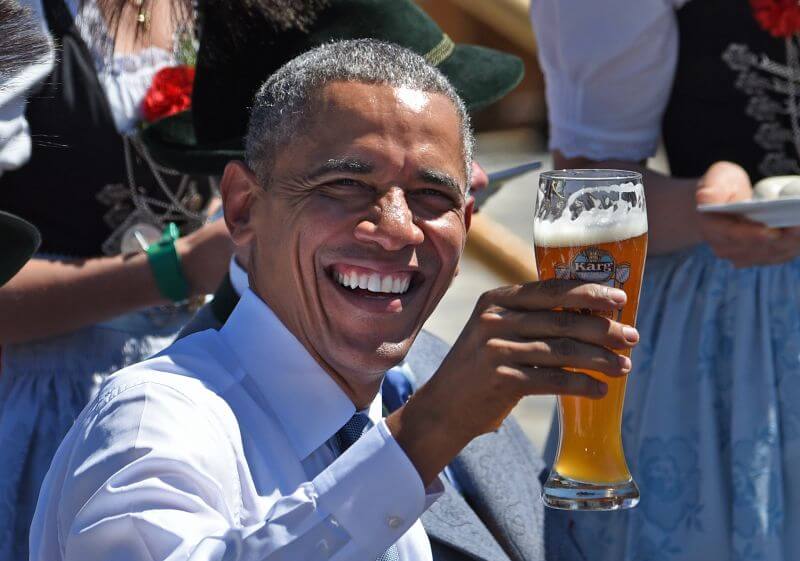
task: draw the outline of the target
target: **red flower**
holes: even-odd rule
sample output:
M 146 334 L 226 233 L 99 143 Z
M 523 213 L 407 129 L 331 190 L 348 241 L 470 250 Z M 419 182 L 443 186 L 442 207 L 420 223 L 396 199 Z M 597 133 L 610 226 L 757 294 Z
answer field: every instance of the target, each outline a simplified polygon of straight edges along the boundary
M 800 32 L 800 2 L 797 0 L 750 0 L 754 15 L 761 27 L 775 37 L 788 37 Z
M 188 109 L 191 105 L 191 98 L 195 69 L 190 66 L 177 66 L 164 68 L 157 72 L 149 89 L 142 103 L 143 116 L 147 122 L 153 122 L 157 120 Z

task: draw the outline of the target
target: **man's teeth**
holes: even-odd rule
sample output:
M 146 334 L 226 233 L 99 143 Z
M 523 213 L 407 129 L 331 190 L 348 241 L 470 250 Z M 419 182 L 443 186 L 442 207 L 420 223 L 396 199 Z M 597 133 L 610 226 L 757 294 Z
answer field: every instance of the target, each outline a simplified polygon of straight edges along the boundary
M 359 288 L 378 293 L 395 293 L 402 294 L 408 291 L 411 279 L 410 275 L 405 274 L 401 276 L 383 275 L 376 273 L 369 274 L 353 272 L 347 273 L 337 273 L 335 275 L 336 280 L 342 285 L 352 289 Z

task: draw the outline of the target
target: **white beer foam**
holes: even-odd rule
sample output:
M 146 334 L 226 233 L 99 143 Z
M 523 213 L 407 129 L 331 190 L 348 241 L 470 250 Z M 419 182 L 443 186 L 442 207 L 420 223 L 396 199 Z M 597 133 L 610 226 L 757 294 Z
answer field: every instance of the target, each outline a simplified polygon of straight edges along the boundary
M 636 197 L 636 205 L 621 198 L 614 203 L 615 208 L 582 210 L 574 219 L 570 210 L 578 197 L 598 192 L 617 190 L 621 193 L 629 192 L 643 193 L 643 188 L 641 184 L 626 183 L 619 186 L 587 187 L 571 195 L 562 215 L 554 220 L 541 219 L 534 222 L 534 245 L 542 247 L 563 247 L 609 243 L 639 236 L 647 232 L 648 227 L 646 210 L 641 197 Z

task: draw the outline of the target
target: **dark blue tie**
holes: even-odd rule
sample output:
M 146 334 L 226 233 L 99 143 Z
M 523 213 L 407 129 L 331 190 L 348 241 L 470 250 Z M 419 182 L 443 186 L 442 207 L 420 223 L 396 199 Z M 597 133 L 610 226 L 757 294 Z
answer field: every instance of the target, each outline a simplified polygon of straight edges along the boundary
M 373 425 L 366 414 L 360 413 L 356 413 L 336 434 L 341 453 L 343 453 L 365 433 Z M 396 545 L 393 545 L 377 558 L 376 561 L 400 561 L 399 555 Z

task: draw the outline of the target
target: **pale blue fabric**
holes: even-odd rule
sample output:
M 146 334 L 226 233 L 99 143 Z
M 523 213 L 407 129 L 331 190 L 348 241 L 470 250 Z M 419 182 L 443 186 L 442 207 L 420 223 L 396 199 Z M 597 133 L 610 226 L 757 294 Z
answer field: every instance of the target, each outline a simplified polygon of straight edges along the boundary
M 191 316 L 185 310 L 172 308 L 157 308 L 121 316 L 111 321 L 33 343 L 3 346 L 0 356 L 0 490 L 0 561 L 23 561 L 28 559 L 28 534 L 40 486 L 58 446 L 75 419 L 107 375 L 128 365 L 142 360 L 166 347 Z
M 642 492 L 640 507 L 627 512 L 559 514 L 557 522 L 572 533 L 585 558 L 591 561 L 687 561 L 717 559 L 741 561 L 795 561 L 800 559 L 800 259 L 784 265 L 737 270 L 726 261 L 716 259 L 705 245 L 686 252 L 647 260 L 638 324 L 642 339 L 634 354 L 634 370 L 630 378 L 623 422 L 624 447 L 633 474 Z M 547 450 L 552 459 L 554 433 Z

